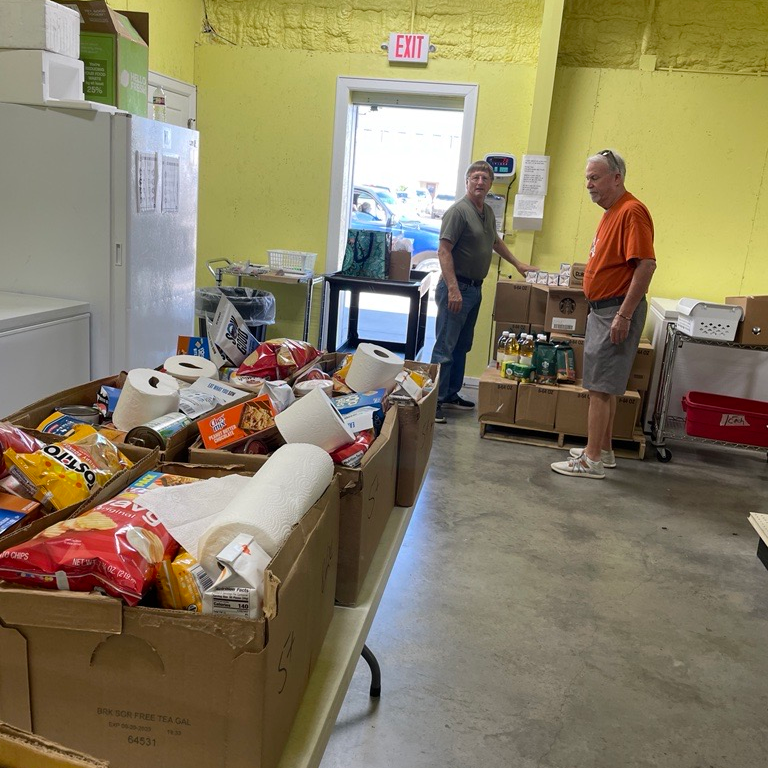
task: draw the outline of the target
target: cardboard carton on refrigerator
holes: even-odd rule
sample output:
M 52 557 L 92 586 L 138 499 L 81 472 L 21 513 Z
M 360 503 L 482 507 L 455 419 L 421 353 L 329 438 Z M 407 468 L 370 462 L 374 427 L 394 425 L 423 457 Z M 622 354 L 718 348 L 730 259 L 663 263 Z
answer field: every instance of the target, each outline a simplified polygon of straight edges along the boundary
M 103 0 L 67 0 L 66 5 L 79 11 L 81 19 L 80 26 L 80 59 L 84 62 L 85 72 L 84 94 L 87 100 L 112 105 L 129 112 L 143 117 L 147 116 L 148 91 L 149 33 L 149 14 L 132 11 L 115 11 Z

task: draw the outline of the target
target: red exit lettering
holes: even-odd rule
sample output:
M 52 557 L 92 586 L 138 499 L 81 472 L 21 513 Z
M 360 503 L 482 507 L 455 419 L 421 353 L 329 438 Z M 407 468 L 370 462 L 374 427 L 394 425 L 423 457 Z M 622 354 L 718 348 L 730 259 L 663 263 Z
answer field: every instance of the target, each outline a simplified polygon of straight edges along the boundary
M 422 34 L 390 33 L 389 54 L 389 61 L 410 62 L 426 62 L 428 57 L 428 52 L 429 46 L 428 39 L 428 35 Z

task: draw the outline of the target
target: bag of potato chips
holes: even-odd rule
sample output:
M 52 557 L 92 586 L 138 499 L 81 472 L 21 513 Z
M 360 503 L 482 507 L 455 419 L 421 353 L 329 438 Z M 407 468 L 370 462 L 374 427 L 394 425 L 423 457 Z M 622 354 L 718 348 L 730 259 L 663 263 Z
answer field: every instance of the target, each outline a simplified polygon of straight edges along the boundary
M 0 552 L 0 579 L 21 585 L 42 588 L 88 592 L 93 590 L 122 599 L 129 605 L 136 605 L 153 584 L 160 564 L 175 555 L 178 545 L 155 515 L 142 506 L 140 494 L 157 482 L 158 473 L 147 473 L 122 493 L 82 514 L 53 524 L 25 542 Z M 152 483 L 146 482 L 147 475 L 152 475 Z
M 131 462 L 106 438 L 90 425 L 82 424 L 75 426 L 63 441 L 47 445 L 31 453 L 19 453 L 9 448 L 4 455 L 10 474 L 16 478 L 30 495 L 50 509 L 59 510 L 87 499 L 96 488 L 103 486 L 118 472 L 132 466 Z

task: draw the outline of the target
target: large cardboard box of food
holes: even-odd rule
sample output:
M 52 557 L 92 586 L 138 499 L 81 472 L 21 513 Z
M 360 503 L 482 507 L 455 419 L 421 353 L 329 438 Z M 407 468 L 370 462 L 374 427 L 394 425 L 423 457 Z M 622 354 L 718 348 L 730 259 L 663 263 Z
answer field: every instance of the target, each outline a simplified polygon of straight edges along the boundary
M 478 420 L 503 424 L 514 424 L 518 385 L 516 381 L 502 378 L 498 370 L 494 368 L 488 368 L 482 374 L 479 381 L 478 406 Z
M 29 405 L 2 419 L 25 429 L 35 430 L 40 423 L 60 406 L 75 405 L 94 405 L 97 401 L 97 397 L 102 386 L 122 389 L 127 375 L 125 371 L 119 374 L 102 378 L 58 392 Z M 199 433 L 198 420 L 169 436 L 161 453 L 161 459 L 169 461 L 186 459 L 188 446 L 197 438 Z M 117 447 L 122 450 L 130 448 L 129 458 L 149 455 L 154 449 L 116 442 Z M 220 406 L 207 413 L 204 418 L 225 410 L 235 403 L 253 398 L 255 393 L 243 391 L 242 397 Z M 221 386 L 230 387 L 226 382 L 221 382 Z M 237 391 L 235 387 L 231 387 L 232 392 Z
M 265 618 L 250 620 L 144 607 L 126 607 L 119 600 L 95 594 L 9 588 L 0 590 L 0 719 L 107 760 L 112 768 L 187 768 L 194 763 L 212 768 L 273 768 L 279 760 L 332 614 L 334 566 L 338 544 L 338 485 L 336 480 L 301 520 L 272 561 L 265 576 Z M 141 475 L 138 469 L 122 487 Z
M 149 24 L 149 14 L 133 11 L 115 11 L 103 0 L 67 0 L 65 4 L 71 8 L 76 8 L 80 14 L 80 59 L 84 62 L 85 74 L 84 92 L 86 100 L 112 105 L 136 115 L 146 117 L 148 100 Z
M 397 465 L 396 504 L 400 506 L 410 506 L 415 503 L 422 481 L 428 466 L 433 439 L 439 382 L 439 364 L 423 364 L 405 360 L 405 369 L 425 372 L 434 382 L 434 389 L 419 403 L 407 404 L 398 402 L 399 446 Z
M 744 296 L 726 297 L 725 303 L 741 306 L 744 311 L 744 316 L 737 329 L 735 340 L 739 344 L 759 346 L 768 346 L 768 295 L 754 295 L 752 296 Z
M 108 763 L 20 729 L 0 723 L 0 764 L 5 768 L 109 768 Z
M 518 386 L 515 419 L 516 426 L 545 430 L 553 430 L 554 427 L 558 394 L 558 387 L 554 386 L 523 383 Z
M 523 323 L 529 323 L 528 316 L 531 289 L 531 285 L 523 281 L 504 278 L 500 278 L 496 285 L 496 294 L 494 308 L 494 318 L 496 322 Z
M 614 419 L 613 434 L 613 438 L 624 439 L 632 439 L 635 430 L 641 399 L 640 394 L 636 391 L 627 390 L 624 395 L 616 397 L 616 411 Z
M 77 59 L 79 55 L 80 38 L 80 19 L 77 13 L 63 4 L 52 0 L 1 0 L 0 5 L 0 49 L 26 49 L 45 50 Z
M 369 568 L 384 529 L 395 504 L 399 430 L 399 408 L 390 406 L 379 435 L 365 455 L 359 468 L 353 469 L 337 465 L 336 470 L 339 479 L 341 496 L 340 519 L 340 546 L 336 587 L 336 601 L 350 606 L 356 602 L 360 588 Z M 238 454 L 220 450 L 209 450 L 193 445 L 190 449 L 190 461 L 197 464 L 241 467 L 255 470 L 267 460 L 267 456 Z
M 550 286 L 532 284 L 531 306 L 538 307 L 542 299 L 541 293 L 545 296 L 544 318 L 543 323 L 545 332 L 559 332 L 571 334 L 584 334 L 586 329 L 586 320 L 588 312 L 588 305 L 587 300 L 581 288 Z M 532 323 L 539 323 L 538 316 L 535 320 L 530 312 L 528 320 Z

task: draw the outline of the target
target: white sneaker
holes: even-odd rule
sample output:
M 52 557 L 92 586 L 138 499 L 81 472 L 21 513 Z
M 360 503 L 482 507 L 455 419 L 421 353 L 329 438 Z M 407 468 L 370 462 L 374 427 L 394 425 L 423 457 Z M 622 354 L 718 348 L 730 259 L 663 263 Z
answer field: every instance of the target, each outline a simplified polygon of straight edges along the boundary
M 602 461 L 592 461 L 588 456 L 584 455 L 577 458 L 571 458 L 566 461 L 551 463 L 551 469 L 556 472 L 563 475 L 575 477 L 581 477 L 595 479 L 605 479 L 605 473 Z
M 617 465 L 614 450 L 605 451 L 607 450 L 601 450 L 601 458 L 604 468 L 616 468 Z M 584 448 L 572 448 L 569 452 L 570 456 L 574 458 L 578 458 L 581 457 L 585 450 Z

